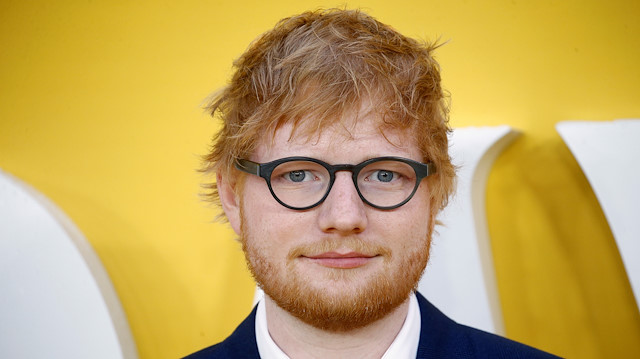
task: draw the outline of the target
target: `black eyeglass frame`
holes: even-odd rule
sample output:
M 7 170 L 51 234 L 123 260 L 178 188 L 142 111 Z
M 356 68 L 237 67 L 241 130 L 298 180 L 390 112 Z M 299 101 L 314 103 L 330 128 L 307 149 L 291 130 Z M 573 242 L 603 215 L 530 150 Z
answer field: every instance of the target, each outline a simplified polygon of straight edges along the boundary
M 423 163 L 406 158 L 389 156 L 372 158 L 355 165 L 349 164 L 343 164 L 331 165 L 315 158 L 294 156 L 279 159 L 265 163 L 259 163 L 244 159 L 236 159 L 235 166 L 238 170 L 261 177 L 265 180 L 272 195 L 277 202 L 287 208 L 295 210 L 307 210 L 317 206 L 323 202 L 329 194 L 335 181 L 335 173 L 341 171 L 350 171 L 352 174 L 352 179 L 357 192 L 361 200 L 368 205 L 377 209 L 384 210 L 391 210 L 399 207 L 407 203 L 414 195 L 423 179 L 437 172 L 433 162 Z M 273 189 L 271 183 L 271 174 L 276 167 L 284 163 L 293 161 L 304 161 L 317 163 L 327 169 L 330 176 L 330 181 L 326 191 L 322 198 L 315 203 L 311 205 L 303 207 L 296 207 L 286 204 L 278 198 Z M 357 181 L 358 176 L 361 170 L 372 163 L 389 160 L 402 162 L 407 164 L 412 167 L 416 175 L 416 183 L 411 193 L 405 200 L 398 204 L 391 206 L 379 206 L 372 203 L 365 198 L 360 191 Z

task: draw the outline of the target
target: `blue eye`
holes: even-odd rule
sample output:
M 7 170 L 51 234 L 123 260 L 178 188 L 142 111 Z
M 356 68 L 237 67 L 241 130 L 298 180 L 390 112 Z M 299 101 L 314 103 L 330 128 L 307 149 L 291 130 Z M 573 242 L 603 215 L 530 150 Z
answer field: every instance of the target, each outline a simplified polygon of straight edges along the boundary
M 302 182 L 308 177 L 307 175 L 307 171 L 301 170 L 298 170 L 294 171 L 288 172 L 286 176 L 293 182 Z
M 376 176 L 377 180 L 381 182 L 390 182 L 397 176 L 394 176 L 394 172 L 385 170 L 379 170 L 378 172 L 377 170 Z

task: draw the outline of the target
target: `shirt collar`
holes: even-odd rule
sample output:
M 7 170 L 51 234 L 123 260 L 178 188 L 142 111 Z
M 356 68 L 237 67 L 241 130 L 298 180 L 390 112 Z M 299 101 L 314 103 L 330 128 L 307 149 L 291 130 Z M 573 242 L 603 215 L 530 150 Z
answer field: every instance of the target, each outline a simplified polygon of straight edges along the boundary
M 264 296 L 258 301 L 255 323 L 255 331 L 258 350 L 261 359 L 290 359 L 276 344 L 271 337 L 268 331 Z
M 393 359 L 398 358 L 407 359 L 411 358 L 412 359 L 416 358 L 420 338 L 421 326 L 421 317 L 419 305 L 415 293 L 412 293 L 410 296 L 408 312 L 402 327 L 400 331 L 383 356 L 382 359 Z
M 416 357 L 419 342 L 421 326 L 420 311 L 415 293 L 411 293 L 409 301 L 409 307 L 406 318 L 400 331 L 381 359 L 412 359 Z M 264 296 L 258 303 L 255 324 L 255 331 L 258 350 L 261 358 L 266 359 L 290 359 L 277 345 L 271 337 L 268 331 Z

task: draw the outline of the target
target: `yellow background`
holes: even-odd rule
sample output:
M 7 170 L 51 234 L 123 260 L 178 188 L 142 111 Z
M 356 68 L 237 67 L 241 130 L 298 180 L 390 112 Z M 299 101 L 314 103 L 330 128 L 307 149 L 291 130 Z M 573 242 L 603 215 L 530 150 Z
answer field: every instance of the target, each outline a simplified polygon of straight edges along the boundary
M 278 19 L 308 9 L 346 4 L 328 1 L 0 1 L 0 168 L 30 183 L 55 201 L 78 225 L 100 256 L 122 301 L 142 358 L 176 358 L 224 338 L 250 310 L 253 284 L 228 226 L 211 222 L 217 210 L 208 207 L 197 197 L 203 177 L 195 171 L 217 125 L 202 112 L 201 101 L 230 77 L 231 63 L 258 34 L 273 26 Z M 347 1 L 348 7 L 360 7 L 409 36 L 450 41 L 438 51 L 445 86 L 452 94 L 452 123 L 455 127 L 508 124 L 524 133 L 497 161 L 489 179 L 487 197 L 488 219 L 507 336 L 570 358 L 640 358 L 640 318 L 614 241 L 600 207 L 577 163 L 553 127 L 559 120 L 607 120 L 640 116 L 640 1 L 614 1 L 430 1 Z

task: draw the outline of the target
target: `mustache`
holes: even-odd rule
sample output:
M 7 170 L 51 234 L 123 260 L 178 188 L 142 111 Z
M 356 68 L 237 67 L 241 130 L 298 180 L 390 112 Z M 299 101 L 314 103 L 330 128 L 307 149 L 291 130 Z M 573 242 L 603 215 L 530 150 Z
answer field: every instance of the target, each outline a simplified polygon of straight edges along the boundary
M 391 249 L 374 243 L 370 243 L 358 238 L 350 237 L 345 238 L 336 238 L 326 239 L 313 243 L 300 245 L 293 248 L 288 253 L 287 258 L 291 260 L 303 256 L 309 257 L 312 256 L 317 256 L 324 253 L 336 251 L 345 248 L 352 252 L 359 253 L 368 256 L 374 256 L 379 255 L 387 257 L 391 255 Z

